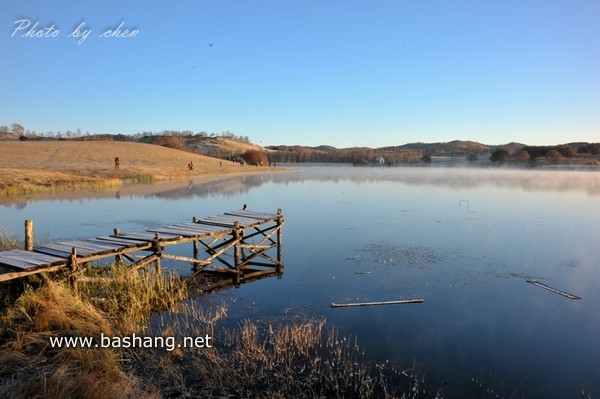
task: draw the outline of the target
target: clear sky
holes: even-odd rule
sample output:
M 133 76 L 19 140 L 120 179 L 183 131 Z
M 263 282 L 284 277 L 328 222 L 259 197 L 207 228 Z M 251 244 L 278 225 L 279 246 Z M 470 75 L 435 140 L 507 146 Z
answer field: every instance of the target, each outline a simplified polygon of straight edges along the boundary
M 186 130 L 220 133 L 228 130 L 263 146 L 285 144 L 377 147 L 415 142 L 471 140 L 493 145 L 516 141 L 531 145 L 600 140 L 600 2 L 596 0 L 475 0 L 429 1 L 279 0 L 149 1 L 3 0 L 0 4 L 0 46 L 3 60 L 0 64 L 0 125 L 20 124 L 38 132 L 77 130 L 93 133 L 131 134 L 145 131 Z M 100 37 L 109 29 L 113 35 L 119 26 L 122 37 Z

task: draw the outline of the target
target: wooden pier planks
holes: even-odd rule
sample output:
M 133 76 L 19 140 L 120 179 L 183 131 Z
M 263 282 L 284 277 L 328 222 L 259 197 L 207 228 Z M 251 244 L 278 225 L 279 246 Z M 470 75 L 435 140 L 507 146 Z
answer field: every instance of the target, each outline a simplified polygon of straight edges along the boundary
M 205 225 L 191 222 L 189 223 L 184 223 L 149 229 L 147 231 L 161 234 L 179 235 L 177 236 L 193 237 L 202 236 L 207 237 L 213 235 L 227 234 L 231 232 L 231 229 L 223 229 L 223 227 L 212 225 Z
M 201 240 L 206 238 L 221 239 L 229 235 L 235 237 L 230 241 L 214 246 L 215 241 L 206 247 L 214 253 L 210 260 L 234 244 L 238 250 L 253 246 L 242 242 L 245 233 L 237 237 L 236 229 L 245 230 L 253 227 L 256 231 L 248 237 L 260 234 L 270 237 L 272 233 L 265 233 L 273 228 L 280 232 L 283 221 L 280 209 L 276 214 L 250 211 L 244 205 L 244 209 L 228 212 L 221 215 L 212 216 L 186 223 L 179 223 L 146 230 L 145 232 L 120 233 L 115 228 L 115 235 L 54 242 L 36 246 L 30 251 L 16 250 L 0 252 L 0 266 L 16 272 L 0 272 L 0 282 L 48 270 L 54 271 L 67 266 L 72 253 L 76 253 L 78 262 L 85 262 L 138 251 L 162 251 L 162 246 Z M 252 251 L 249 256 L 244 255 L 235 262 L 240 266 L 250 262 L 257 254 Z M 280 260 L 275 260 L 264 255 L 262 249 L 258 254 L 273 262 L 279 273 L 281 264 Z M 258 226 L 277 221 L 277 226 L 271 226 L 261 231 Z M 205 263 L 209 260 L 185 258 L 196 263 Z M 270 248 L 275 246 L 257 245 L 261 248 Z
M 3 252 L 0 252 L 0 265 L 9 268 L 16 270 L 33 270 L 41 267 L 63 265 L 67 265 L 67 259 L 50 255 L 29 251 L 19 250 L 17 249 Z
M 71 253 L 73 248 L 75 248 L 78 257 L 84 257 L 94 255 L 105 255 L 115 253 L 122 249 L 125 245 L 118 245 L 112 244 L 106 241 L 89 239 L 84 240 L 73 240 L 50 243 L 34 247 L 34 251 L 56 256 L 68 257 Z

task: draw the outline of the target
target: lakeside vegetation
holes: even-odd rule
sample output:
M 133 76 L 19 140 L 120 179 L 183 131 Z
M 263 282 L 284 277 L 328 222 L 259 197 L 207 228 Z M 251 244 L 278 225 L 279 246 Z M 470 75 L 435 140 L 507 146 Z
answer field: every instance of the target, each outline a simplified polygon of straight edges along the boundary
M 277 322 L 244 321 L 236 328 L 220 328 L 218 323 L 228 317 L 225 304 L 209 309 L 200 308 L 189 296 L 186 281 L 175 275 L 156 274 L 152 268 L 138 274 L 117 266 L 109 266 L 105 269 L 90 268 L 88 274 L 104 276 L 103 284 L 80 282 L 78 292 L 69 285 L 67 275 L 35 276 L 2 285 L 3 305 L 0 317 L 0 394 L 14 398 L 84 397 L 89 398 L 181 398 L 185 397 L 312 398 L 318 397 L 343 398 L 433 398 L 437 393 L 427 390 L 419 369 L 414 363 L 402 369 L 388 362 L 373 362 L 362 352 L 355 338 L 342 336 L 322 318 L 301 317 Z M 183 337 L 213 337 L 214 346 L 201 348 L 100 346 L 55 347 L 50 343 L 53 338 L 78 338 L 93 337 L 97 343 L 104 337 L 129 337 L 133 334 L 146 337 L 174 337 L 176 342 L 182 342 Z M 22 244 L 4 230 L 0 251 Z

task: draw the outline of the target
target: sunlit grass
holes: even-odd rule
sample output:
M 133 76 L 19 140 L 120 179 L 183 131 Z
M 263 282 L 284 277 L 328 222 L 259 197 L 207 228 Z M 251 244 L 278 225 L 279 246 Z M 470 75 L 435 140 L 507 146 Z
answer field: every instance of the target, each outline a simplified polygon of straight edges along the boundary
M 122 265 L 88 266 L 74 291 L 65 272 L 51 276 L 33 276 L 19 281 L 24 287 L 0 312 L 0 395 L 13 398 L 53 398 L 57 397 L 114 398 L 204 397 L 303 398 L 327 397 L 346 398 L 398 397 L 413 398 L 428 397 L 417 368 L 398 369 L 385 362 L 377 363 L 370 361 L 361 350 L 356 338 L 343 337 L 333 328 L 327 327 L 325 319 L 307 317 L 279 323 L 262 323 L 246 320 L 237 328 L 219 329 L 217 324 L 228 316 L 225 304 L 205 309 L 189 298 L 185 281 L 174 274 L 161 274 L 151 267 L 134 272 Z M 203 348 L 91 348 L 55 348 L 50 345 L 50 337 L 123 337 L 134 333 L 146 336 L 176 337 L 178 343 L 185 337 L 212 337 L 211 345 Z M 0 236 L 1 249 L 11 249 L 22 245 L 16 236 L 1 228 Z M 159 320 L 150 324 L 152 315 L 159 315 Z

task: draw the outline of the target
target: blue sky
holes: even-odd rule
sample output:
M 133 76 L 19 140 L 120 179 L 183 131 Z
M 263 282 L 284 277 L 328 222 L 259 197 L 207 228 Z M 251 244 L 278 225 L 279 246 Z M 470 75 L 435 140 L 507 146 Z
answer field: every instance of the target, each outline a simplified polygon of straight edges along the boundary
M 508 0 L 450 1 L 259 1 L 89 1 L 3 0 L 0 6 L 0 46 L 4 60 L 0 68 L 0 125 L 20 124 L 38 132 L 73 130 L 95 133 L 131 134 L 144 131 L 187 130 L 219 133 L 228 130 L 263 146 L 285 144 L 382 147 L 413 142 L 432 142 L 462 139 L 497 145 L 516 140 L 530 145 L 600 140 L 600 4 L 597 0 L 539 1 Z M 121 30 L 137 30 L 135 37 L 99 37 L 108 29 L 114 31 L 122 23 Z M 80 30 L 92 29 L 86 39 L 68 37 L 83 23 Z M 56 33 L 56 37 L 27 37 L 36 22 L 35 31 Z M 29 20 L 29 27 L 18 29 L 22 20 Z

